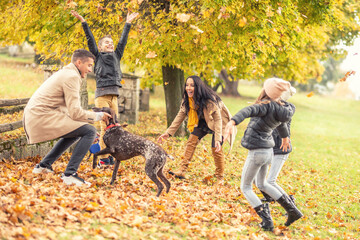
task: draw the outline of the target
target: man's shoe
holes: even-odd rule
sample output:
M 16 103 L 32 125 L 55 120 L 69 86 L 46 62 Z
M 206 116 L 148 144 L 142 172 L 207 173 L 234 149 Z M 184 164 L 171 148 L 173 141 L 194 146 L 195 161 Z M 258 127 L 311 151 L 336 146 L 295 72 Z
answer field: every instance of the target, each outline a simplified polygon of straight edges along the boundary
M 75 173 L 68 176 L 67 177 L 64 173 L 61 177 L 61 178 L 66 185 L 76 184 L 74 185 L 79 186 L 85 185 L 90 186 L 91 184 L 91 183 L 86 181 L 83 179 L 79 177 L 77 173 Z
M 54 172 L 52 168 L 53 167 L 42 167 L 40 164 L 40 163 L 36 165 L 32 172 L 32 173 L 36 174 L 45 173 L 52 173 Z

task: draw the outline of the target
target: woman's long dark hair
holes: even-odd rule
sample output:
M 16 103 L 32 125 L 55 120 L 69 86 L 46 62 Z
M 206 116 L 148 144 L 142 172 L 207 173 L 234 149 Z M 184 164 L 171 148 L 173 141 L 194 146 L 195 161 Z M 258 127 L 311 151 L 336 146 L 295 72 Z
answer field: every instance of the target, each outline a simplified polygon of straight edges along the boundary
M 200 77 L 196 76 L 190 76 L 186 79 L 184 88 L 183 101 L 184 99 L 183 105 L 185 105 L 186 111 L 186 113 L 188 113 L 190 108 L 189 105 L 188 95 L 186 91 L 186 83 L 189 78 L 193 79 L 194 83 L 194 93 L 193 98 L 196 106 L 198 107 L 197 112 L 200 118 L 203 114 L 203 109 L 206 108 L 206 104 L 207 104 L 209 100 L 217 104 L 221 101 L 221 98 L 209 87 L 202 81 Z

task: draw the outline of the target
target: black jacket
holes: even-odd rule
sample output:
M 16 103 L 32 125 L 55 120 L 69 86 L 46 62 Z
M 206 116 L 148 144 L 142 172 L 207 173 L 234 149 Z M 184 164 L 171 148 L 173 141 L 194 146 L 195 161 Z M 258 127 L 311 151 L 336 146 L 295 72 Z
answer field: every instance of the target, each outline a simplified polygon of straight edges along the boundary
M 82 26 L 84 31 L 87 39 L 89 50 L 94 54 L 96 58 L 95 63 L 95 67 L 94 71 L 96 76 L 96 87 L 98 88 L 110 86 L 115 86 L 122 87 L 121 82 L 122 73 L 120 67 L 120 61 L 123 55 L 131 25 L 130 23 L 126 23 L 123 30 L 120 40 L 114 52 L 109 53 L 105 52 L 99 52 L 96 42 L 92 33 L 87 23 L 83 21 Z
M 236 124 L 237 125 L 247 118 L 252 117 L 245 131 L 241 142 L 242 146 L 248 149 L 269 148 L 273 148 L 275 144 L 272 133 L 275 128 L 278 132 L 280 137 L 284 138 L 289 136 L 289 132 L 287 126 L 285 122 L 289 121 L 294 113 L 295 106 L 289 103 L 285 102 L 283 106 L 275 102 L 272 101 L 266 104 L 255 104 L 244 108 L 240 110 L 237 114 L 232 117 Z

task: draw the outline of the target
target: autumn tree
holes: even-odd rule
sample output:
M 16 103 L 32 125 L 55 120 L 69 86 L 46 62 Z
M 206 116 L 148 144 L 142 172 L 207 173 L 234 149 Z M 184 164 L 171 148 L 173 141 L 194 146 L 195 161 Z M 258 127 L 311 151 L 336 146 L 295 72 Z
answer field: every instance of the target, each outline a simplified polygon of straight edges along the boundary
M 5 44 L 21 43 L 27 36 L 34 42 L 37 52 L 49 57 L 61 58 L 64 62 L 69 61 L 70 53 L 77 48 L 87 46 L 80 23 L 69 14 L 70 9 L 75 9 L 85 17 L 97 39 L 106 34 L 111 34 L 117 43 L 127 11 L 139 11 L 141 15 L 133 25 L 123 60 L 132 70 L 141 69 L 146 72 L 143 78 L 146 84 L 163 83 L 165 90 L 168 120 L 170 125 L 179 107 L 184 76 L 195 74 L 201 75 L 210 82 L 216 81 L 216 77 L 222 69 L 227 69 L 229 75 L 239 79 L 262 79 L 273 76 L 304 83 L 309 79 L 320 78 L 324 69 L 320 61 L 331 55 L 342 55 L 342 50 L 334 47 L 342 40 L 347 44 L 351 43 L 358 33 L 360 2 L 356 0 L 323 1 L 313 0 L 285 0 L 281 1 L 261 0 L 199 0 L 191 1 L 179 0 L 175 1 L 165 0 L 127 0 L 123 1 L 107 0 L 100 1 L 90 0 L 66 1 L 44 0 L 16 0 L 4 2 L 0 9 L 0 43 Z

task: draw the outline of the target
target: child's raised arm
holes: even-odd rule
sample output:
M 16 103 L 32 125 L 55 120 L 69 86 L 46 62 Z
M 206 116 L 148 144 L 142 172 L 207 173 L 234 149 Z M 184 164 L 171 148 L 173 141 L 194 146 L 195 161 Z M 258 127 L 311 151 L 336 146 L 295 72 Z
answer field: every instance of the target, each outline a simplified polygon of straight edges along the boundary
M 135 13 L 131 13 L 131 14 L 128 12 L 126 20 L 126 23 L 130 23 L 140 14 L 136 12 Z
M 123 30 L 121 37 L 117 45 L 115 52 L 119 60 L 122 58 L 126 44 L 127 44 L 128 35 L 130 30 L 131 24 L 132 21 L 137 17 L 139 13 L 135 12 L 136 13 L 129 13 L 127 14 L 126 23 Z
M 71 14 L 79 20 L 81 21 L 83 29 L 85 33 L 87 39 L 88 45 L 88 49 L 89 47 L 90 52 L 94 54 L 97 59 L 99 53 L 95 39 L 87 23 L 82 16 L 75 11 L 73 10 L 71 10 Z
M 84 18 L 80 15 L 74 10 L 71 10 L 71 14 L 75 17 L 82 22 L 85 22 Z

